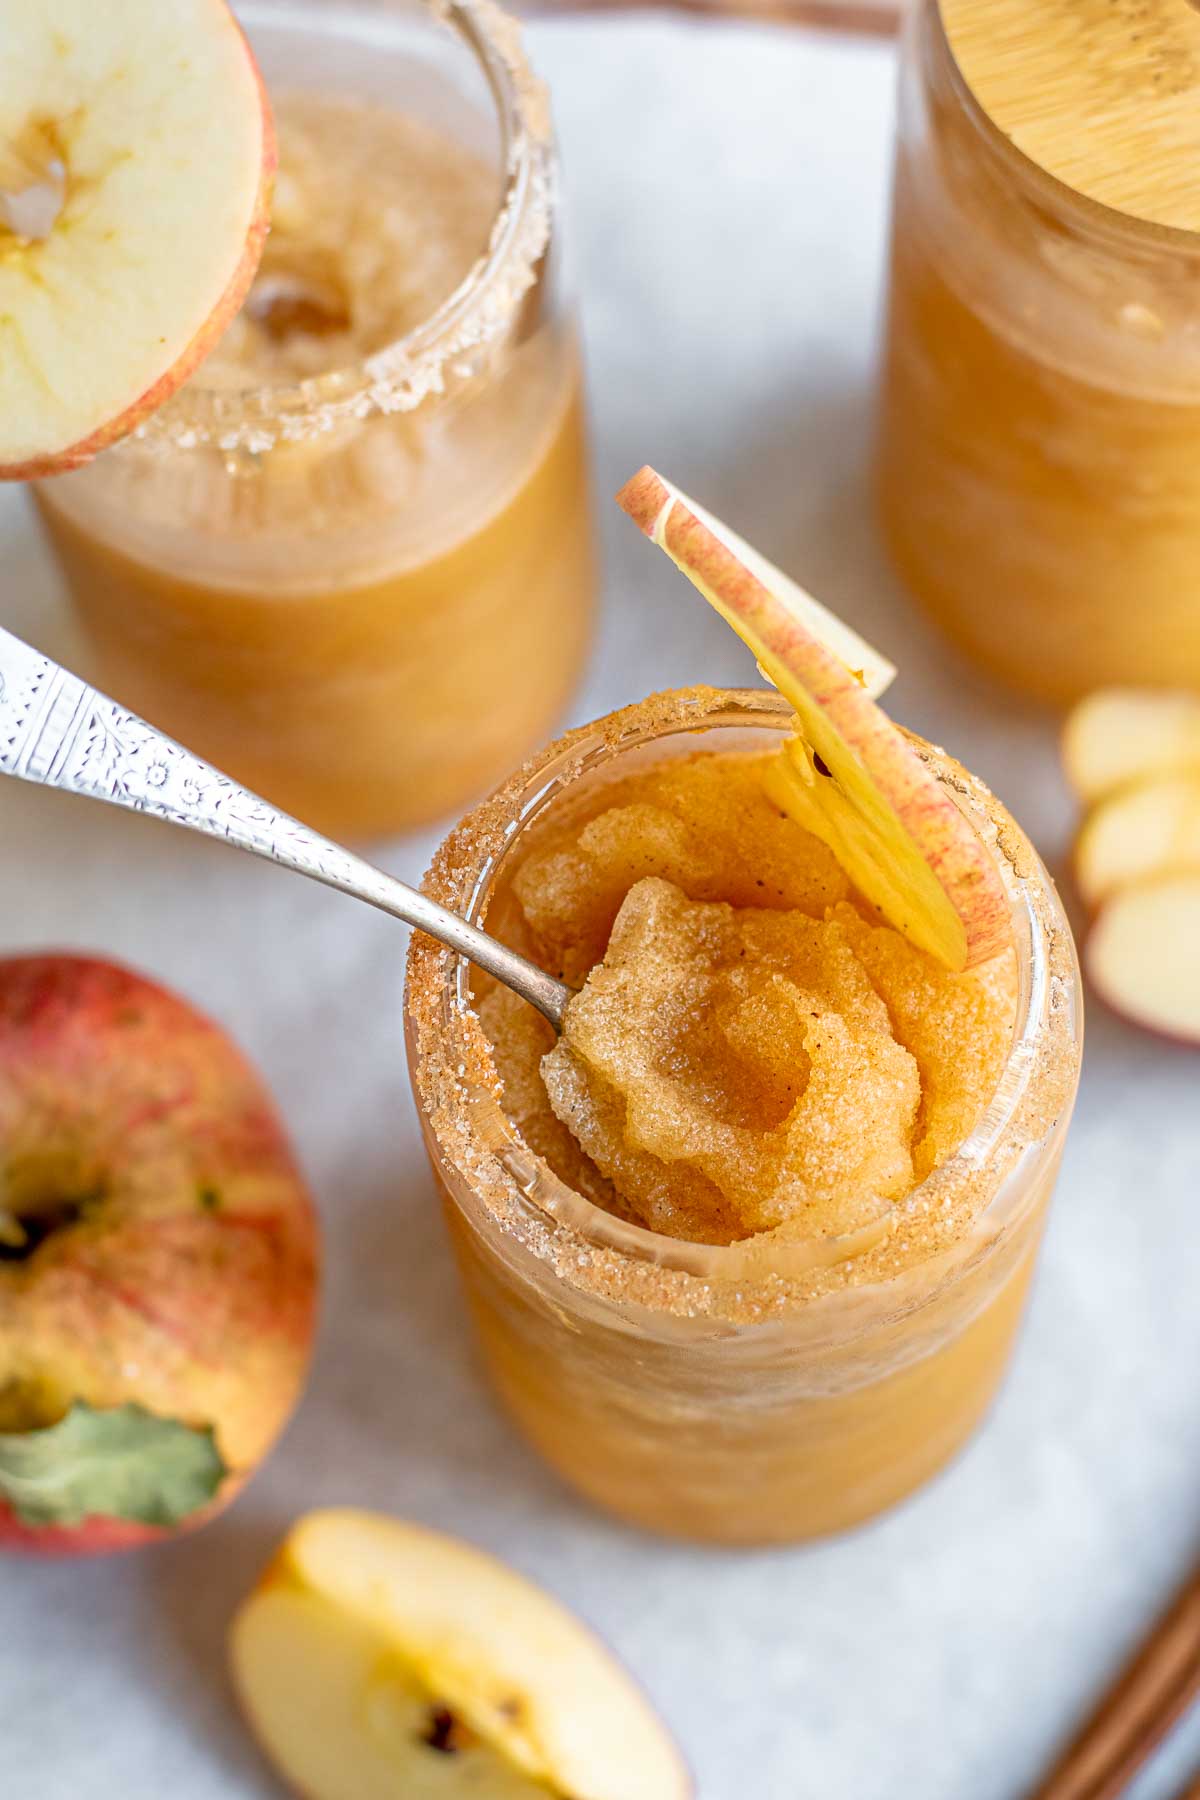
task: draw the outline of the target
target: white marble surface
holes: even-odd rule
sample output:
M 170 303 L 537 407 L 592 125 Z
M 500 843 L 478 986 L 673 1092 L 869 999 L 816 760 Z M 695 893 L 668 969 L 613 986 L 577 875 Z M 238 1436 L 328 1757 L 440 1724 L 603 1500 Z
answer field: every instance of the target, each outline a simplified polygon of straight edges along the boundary
M 635 1668 L 684 1742 L 705 1800 L 1014 1800 L 1187 1567 L 1200 1537 L 1199 1058 L 1152 1044 L 1093 1008 L 1083 1094 L 1027 1331 L 998 1411 L 961 1461 L 917 1501 L 843 1542 L 773 1554 L 708 1553 L 638 1537 L 577 1504 L 496 1415 L 475 1366 L 408 1099 L 399 1031 L 403 940 L 398 927 L 310 886 L 143 821 L 10 785 L 0 795 L 0 947 L 83 946 L 137 963 L 208 1005 L 263 1064 L 290 1118 L 325 1214 L 328 1278 L 323 1334 L 309 1394 L 282 1448 L 232 1513 L 193 1540 L 104 1566 L 0 1564 L 0 1794 L 9 1800 L 265 1800 L 277 1791 L 234 1715 L 223 1676 L 222 1633 L 232 1608 L 289 1518 L 321 1501 L 382 1506 L 465 1533 L 543 1580 L 588 1615 Z M 586 308 L 601 497 L 645 459 L 657 462 L 877 639 L 904 667 L 891 704 L 902 719 L 952 746 L 1015 808 L 1054 864 L 1070 823 L 1048 719 L 1001 696 L 941 647 L 909 608 L 882 564 L 863 494 L 872 351 L 885 212 L 892 50 L 750 27 L 669 23 L 652 17 L 537 23 L 533 47 L 557 94 Z M 664 685 L 750 674 L 737 642 L 604 501 L 607 610 L 577 719 Z M 49 646 L 64 646 L 55 580 L 18 493 L 0 497 L 0 616 Z M 1200 1754 L 1198 1717 L 1136 1790 L 1137 1800 L 1168 1800 Z M 387 847 L 388 866 L 416 875 L 429 839 Z

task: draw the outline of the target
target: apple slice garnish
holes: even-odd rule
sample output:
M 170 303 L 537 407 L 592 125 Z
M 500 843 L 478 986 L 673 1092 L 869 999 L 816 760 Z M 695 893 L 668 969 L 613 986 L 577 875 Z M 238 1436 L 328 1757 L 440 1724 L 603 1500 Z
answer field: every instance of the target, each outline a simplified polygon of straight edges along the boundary
M 783 635 L 789 623 L 833 654 L 872 698 L 879 698 L 896 678 L 896 667 L 848 625 L 732 530 L 646 465 L 617 494 L 618 505 L 659 545 L 755 653 L 768 679 L 785 694 L 791 677 L 786 655 L 777 654 L 766 627 L 767 602 L 776 633 Z M 678 515 L 668 533 L 665 521 L 675 502 L 699 529 L 689 539 L 681 529 Z M 757 638 L 748 635 L 758 620 Z
M 1200 771 L 1190 774 L 1169 775 L 1109 794 L 1085 819 L 1075 849 L 1075 872 L 1082 899 L 1093 909 L 1122 889 L 1182 874 L 1200 874 Z
M 234 1683 L 255 1734 L 288 1783 L 310 1800 L 558 1800 L 687 1800 L 693 1789 L 676 1746 L 634 1683 L 584 1626 L 548 1594 L 488 1555 L 456 1539 L 376 1514 L 342 1510 L 312 1513 L 297 1524 L 233 1622 L 230 1645 Z
M 1103 905 L 1084 947 L 1087 970 L 1097 993 L 1113 1010 L 1139 1026 L 1190 1045 L 1200 1045 L 1200 963 L 1195 952 L 1200 936 L 1200 872 L 1123 889 Z
M 126 0 L 7 0 L 0 76 L 0 479 L 41 477 L 77 467 L 136 426 L 190 375 L 235 315 L 253 279 L 265 240 L 276 147 L 265 90 L 246 40 L 224 0 L 177 0 L 158 6 Z
M 1200 695 L 1185 691 L 1110 688 L 1098 690 L 1079 703 L 1069 715 L 1064 726 L 1062 748 L 1065 771 L 1074 791 L 1087 804 L 1123 787 L 1160 776 L 1190 770 L 1200 776 Z
M 763 672 L 796 710 L 796 729 L 767 776 L 768 793 L 795 820 L 828 845 L 859 892 L 911 941 L 954 971 L 984 962 L 1011 943 L 1011 911 L 994 861 L 962 811 L 910 741 L 875 703 L 891 667 L 843 624 L 798 590 L 738 538 L 648 467 L 622 488 L 617 501 L 651 539 L 661 546 L 749 646 Z

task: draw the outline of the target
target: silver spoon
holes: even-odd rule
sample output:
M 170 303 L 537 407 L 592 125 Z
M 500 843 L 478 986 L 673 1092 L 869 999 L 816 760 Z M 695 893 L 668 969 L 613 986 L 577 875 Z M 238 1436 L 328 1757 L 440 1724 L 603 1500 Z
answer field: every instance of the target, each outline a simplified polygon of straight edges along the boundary
M 470 923 L 282 812 L 193 755 L 181 745 L 0 628 L 0 773 L 154 816 L 226 842 L 355 897 L 427 933 L 464 956 L 534 1005 L 559 1032 L 572 990 Z

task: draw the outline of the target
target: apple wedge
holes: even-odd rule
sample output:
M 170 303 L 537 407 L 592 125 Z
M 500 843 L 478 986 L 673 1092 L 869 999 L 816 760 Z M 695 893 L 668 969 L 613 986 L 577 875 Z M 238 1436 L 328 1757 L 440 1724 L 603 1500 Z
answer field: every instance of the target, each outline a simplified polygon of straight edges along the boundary
M 1137 1025 L 1187 1044 L 1200 1046 L 1200 963 L 1195 950 L 1200 937 L 1200 872 L 1122 890 L 1105 903 L 1086 942 L 1085 959 L 1090 979 L 1100 997 L 1116 1012 Z
M 581 1623 L 549 1595 L 486 1554 L 460 1541 L 377 1514 L 343 1510 L 312 1513 L 298 1523 L 232 1624 L 230 1648 L 234 1681 L 251 1727 L 284 1778 L 308 1800 L 562 1800 L 687 1800 L 692 1786 L 675 1745 L 635 1685 Z
M 1200 776 L 1200 695 L 1186 691 L 1112 688 L 1098 690 L 1077 705 L 1068 716 L 1063 730 L 1062 751 L 1066 775 L 1078 797 L 1088 805 L 1123 787 L 1161 776 L 1190 770 Z
M 877 700 L 896 678 L 896 667 L 850 627 L 737 534 L 646 465 L 617 494 L 617 503 L 666 554 L 754 651 L 767 678 L 785 694 L 790 671 L 781 657 L 777 668 L 770 667 L 772 647 L 763 634 L 761 648 L 749 637 L 741 621 L 747 616 L 736 597 L 739 586 L 748 587 L 764 608 L 770 600 L 779 632 L 791 623 L 800 635 L 815 639 L 843 665 L 863 690 Z M 695 522 L 704 540 L 702 558 L 698 560 L 684 540 L 678 516 L 669 532 L 665 520 L 674 503 Z
M 1113 793 L 1099 803 L 1084 821 L 1075 848 L 1076 877 L 1082 898 L 1093 910 L 1118 891 L 1180 874 L 1200 874 L 1200 767 L 1195 773 L 1162 777 Z
M 884 687 L 882 658 L 814 602 L 799 605 L 778 589 L 777 574 L 727 529 L 647 467 L 621 490 L 617 502 L 672 559 L 747 643 L 764 673 L 796 710 L 795 734 L 781 752 L 766 783 L 772 800 L 831 848 L 847 875 L 898 931 L 954 971 L 988 960 L 1011 942 L 1010 908 L 992 857 L 951 795 L 872 697 Z
M 237 312 L 256 272 L 266 235 L 275 152 L 269 105 L 253 56 L 225 0 L 103 0 L 7 0 L 0 65 L 0 479 L 43 477 L 78 466 L 136 426 L 189 376 Z

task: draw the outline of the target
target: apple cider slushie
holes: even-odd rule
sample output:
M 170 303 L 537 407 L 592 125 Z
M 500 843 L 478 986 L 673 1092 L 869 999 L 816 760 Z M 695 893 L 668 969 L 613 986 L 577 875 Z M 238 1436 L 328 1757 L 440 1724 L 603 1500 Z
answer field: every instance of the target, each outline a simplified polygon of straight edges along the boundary
M 1200 345 L 1195 298 L 1200 277 L 1200 10 L 1184 1 L 917 0 L 907 11 L 899 97 L 889 296 L 880 396 L 878 484 L 882 523 L 899 572 L 938 623 L 991 670 L 1017 687 L 1059 704 L 1106 684 L 1200 685 L 1200 616 L 1195 573 L 1200 555 Z
M 741 599 L 756 578 L 731 560 L 698 572 L 691 546 L 659 537 L 743 633 L 786 696 L 701 689 L 662 695 L 572 734 L 533 761 L 452 834 L 431 870 L 430 890 L 578 988 L 559 1040 L 542 1016 L 423 938 L 414 941 L 410 969 L 410 1058 L 430 1149 L 491 1374 L 507 1406 L 547 1459 L 593 1499 L 643 1526 L 744 1544 L 801 1539 L 859 1522 L 918 1486 L 962 1444 L 995 1393 L 1018 1323 L 1079 1073 L 1074 950 L 1057 897 L 1028 841 L 984 788 L 944 754 L 896 730 L 870 699 L 871 672 L 842 671 L 846 699 L 809 704 L 816 666 L 790 680 L 811 619 L 786 605 L 786 580 L 757 562 L 776 588 L 764 634 L 746 628 Z M 677 501 L 703 538 L 724 530 Z
M 436 9 L 397 0 L 381 9 L 248 5 L 244 17 L 274 95 L 280 163 L 264 260 L 244 308 L 196 376 L 141 432 L 85 468 L 38 486 L 41 512 L 111 692 L 277 803 L 332 832 L 363 835 L 404 828 L 462 804 L 546 733 L 574 681 L 585 646 L 594 580 L 577 339 L 560 285 L 554 237 L 555 158 L 544 91 L 526 66 L 514 25 L 484 0 Z

